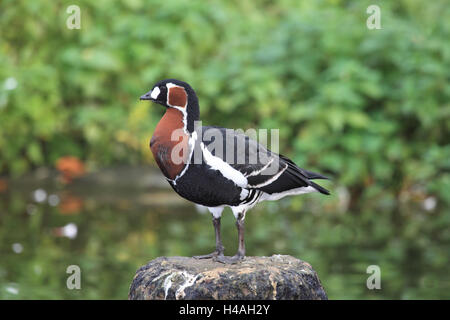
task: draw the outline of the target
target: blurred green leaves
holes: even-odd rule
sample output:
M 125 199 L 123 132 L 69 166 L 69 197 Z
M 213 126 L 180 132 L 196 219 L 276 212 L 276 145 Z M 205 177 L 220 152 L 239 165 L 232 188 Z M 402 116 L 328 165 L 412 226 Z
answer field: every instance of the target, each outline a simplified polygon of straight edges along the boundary
M 313 2 L 286 0 L 275 3 L 243 1 L 152 1 L 130 0 L 119 3 L 78 1 L 82 17 L 81 30 L 70 30 L 65 27 L 67 0 L 49 4 L 7 0 L 1 2 L 0 39 L 0 173 L 18 175 L 37 166 L 53 165 L 56 159 L 67 154 L 77 155 L 94 166 L 149 161 L 148 140 L 163 110 L 137 100 L 159 79 L 173 77 L 188 81 L 196 90 L 200 99 L 202 118 L 205 123 L 236 128 L 280 128 L 281 151 L 303 166 L 326 172 L 338 183 L 348 186 L 354 199 L 355 191 L 363 185 L 372 198 L 391 193 L 394 197 L 418 185 L 428 193 L 434 193 L 448 205 L 448 196 L 443 193 L 449 181 L 450 88 L 449 84 L 450 56 L 450 15 L 446 1 L 423 2 L 406 0 L 380 4 L 382 30 L 366 29 L 366 8 L 372 2 L 320 1 Z M 4 89 L 9 78 L 18 82 L 14 89 Z

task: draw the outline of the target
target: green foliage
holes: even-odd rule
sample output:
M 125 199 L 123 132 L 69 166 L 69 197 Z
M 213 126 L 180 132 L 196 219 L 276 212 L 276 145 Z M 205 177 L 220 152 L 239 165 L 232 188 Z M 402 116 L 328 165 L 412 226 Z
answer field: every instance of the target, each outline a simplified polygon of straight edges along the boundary
M 81 30 L 68 30 L 65 24 L 68 1 L 58 2 L 2 1 L 0 60 L 0 116 L 0 172 L 18 175 L 35 166 L 53 165 L 56 159 L 67 154 L 78 156 L 94 165 L 106 165 L 119 162 L 134 163 L 149 160 L 147 142 L 162 110 L 137 100 L 158 79 L 173 77 L 187 81 L 197 89 L 201 104 L 202 119 L 211 124 L 240 128 L 280 128 L 281 149 L 302 165 L 328 171 L 335 180 L 355 190 L 370 186 L 374 197 L 385 192 L 397 194 L 417 184 L 449 203 L 448 193 L 443 192 L 449 185 L 450 149 L 448 142 L 450 106 L 450 89 L 448 75 L 450 69 L 449 10 L 445 1 L 422 2 L 409 0 L 381 4 L 382 30 L 367 30 L 366 25 L 368 1 L 350 3 L 343 1 L 281 1 L 276 4 L 245 1 L 128 1 L 121 3 L 81 1 Z M 8 90 L 6 81 L 16 81 L 16 88 Z
M 422 2 L 409 0 L 381 4 L 382 30 L 367 30 L 366 25 L 368 2 L 324 1 L 281 1 L 276 4 L 245 1 L 129 1 L 121 3 L 81 1 L 81 30 L 70 30 L 65 27 L 67 1 L 56 3 L 20 1 L 2 1 L 1 12 L 0 81 L 16 80 L 17 88 L 8 91 L 3 84 L 0 93 L 0 169 L 2 173 L 19 174 L 35 166 L 52 165 L 58 157 L 69 154 L 78 156 L 94 165 L 105 165 L 119 162 L 134 163 L 149 160 L 147 142 L 162 111 L 137 100 L 157 80 L 170 77 L 184 79 L 197 89 L 201 104 L 202 119 L 211 124 L 240 128 L 280 128 L 281 149 L 302 165 L 328 171 L 334 179 L 354 190 L 370 186 L 374 197 L 385 192 L 397 194 L 417 184 L 449 203 L 448 193 L 443 192 L 449 185 L 450 149 L 448 142 L 450 106 L 450 89 L 448 75 L 450 68 L 450 15 L 445 1 Z

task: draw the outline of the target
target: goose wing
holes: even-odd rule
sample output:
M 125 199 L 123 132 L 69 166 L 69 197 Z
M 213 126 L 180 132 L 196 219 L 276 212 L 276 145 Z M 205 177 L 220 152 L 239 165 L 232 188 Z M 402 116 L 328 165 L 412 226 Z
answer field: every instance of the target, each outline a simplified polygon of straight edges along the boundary
M 268 194 L 281 194 L 284 192 L 288 192 L 294 189 L 311 187 L 316 190 L 324 194 L 329 194 L 329 191 L 310 180 L 315 179 L 328 179 L 325 176 L 300 168 L 292 161 L 286 157 L 272 152 L 259 143 L 244 134 L 232 129 L 228 129 L 217 127 L 202 127 L 201 138 L 201 142 L 203 150 L 203 157 L 210 166 L 217 170 L 221 171 L 224 176 L 228 177 L 241 187 L 248 189 L 254 189 L 262 191 Z

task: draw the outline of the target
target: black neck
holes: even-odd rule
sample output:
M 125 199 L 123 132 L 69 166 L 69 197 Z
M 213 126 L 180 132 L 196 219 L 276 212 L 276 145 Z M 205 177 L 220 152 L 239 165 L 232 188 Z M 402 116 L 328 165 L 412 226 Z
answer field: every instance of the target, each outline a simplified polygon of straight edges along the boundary
M 192 133 L 194 130 L 194 122 L 198 120 L 199 120 L 199 105 L 197 96 L 193 89 L 189 88 L 187 94 L 188 94 L 187 113 L 187 128 L 188 132 Z

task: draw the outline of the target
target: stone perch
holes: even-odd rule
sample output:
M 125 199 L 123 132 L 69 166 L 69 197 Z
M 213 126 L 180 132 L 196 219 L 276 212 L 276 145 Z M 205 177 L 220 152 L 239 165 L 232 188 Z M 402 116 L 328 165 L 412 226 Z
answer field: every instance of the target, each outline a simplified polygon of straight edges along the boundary
M 313 300 L 328 299 L 316 273 L 308 263 L 287 255 L 274 255 L 270 257 L 247 257 L 238 264 L 228 265 L 210 260 L 201 260 L 185 257 L 160 257 L 151 261 L 137 271 L 130 288 L 129 300 L 178 299 L 192 300 L 197 299 L 218 299 L 222 300 L 265 299 L 288 300 L 286 299 Z

